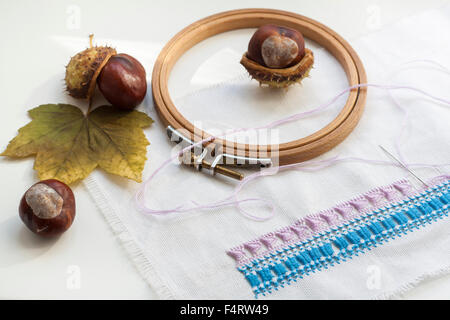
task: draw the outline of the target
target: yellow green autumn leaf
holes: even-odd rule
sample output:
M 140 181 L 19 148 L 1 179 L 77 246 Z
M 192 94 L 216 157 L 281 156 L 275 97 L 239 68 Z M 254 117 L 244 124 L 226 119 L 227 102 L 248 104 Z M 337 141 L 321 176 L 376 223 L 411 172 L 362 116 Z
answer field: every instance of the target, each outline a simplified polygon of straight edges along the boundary
M 0 155 L 19 158 L 36 155 L 34 169 L 38 171 L 39 179 L 48 179 L 53 178 L 68 183 L 83 179 L 98 166 L 110 173 L 125 177 L 140 182 L 142 178 L 142 172 L 146 159 L 146 148 L 149 143 L 144 134 L 142 129 L 151 125 L 153 120 L 144 113 L 137 111 L 125 111 L 109 106 L 100 106 L 85 116 L 78 107 L 66 104 L 47 104 L 28 110 L 32 121 L 25 126 L 19 129 L 19 134 L 8 144 L 7 149 Z

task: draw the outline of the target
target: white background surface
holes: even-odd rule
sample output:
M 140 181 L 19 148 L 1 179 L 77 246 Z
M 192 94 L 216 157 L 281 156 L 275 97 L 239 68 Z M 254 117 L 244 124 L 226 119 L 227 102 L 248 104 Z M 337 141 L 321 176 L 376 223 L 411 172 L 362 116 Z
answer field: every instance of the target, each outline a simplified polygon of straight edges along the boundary
M 63 87 L 64 67 L 70 56 L 84 47 L 72 48 L 65 46 L 64 39 L 74 37 L 82 38 L 93 32 L 100 39 L 133 43 L 125 51 L 133 56 L 133 45 L 140 48 L 150 48 L 164 43 L 184 26 L 210 14 L 229 9 L 251 7 L 271 7 L 297 12 L 322 22 L 335 30 L 350 42 L 357 37 L 375 31 L 404 17 L 447 4 L 445 0 L 414 1 L 242 1 L 100 1 L 21 1 L 9 2 L 1 0 L 0 5 L 0 34 L 2 42 L 0 53 L 0 89 L 2 100 L 0 123 L 0 146 L 2 150 L 20 127 L 29 121 L 25 111 L 41 103 L 59 102 Z M 32 169 L 33 159 L 14 161 L 1 158 L 0 163 L 0 201 L 2 209 L 0 213 L 0 298 L 41 298 L 45 299 L 114 298 L 150 299 L 154 297 L 151 289 L 141 278 L 110 231 L 108 226 L 81 183 L 73 186 L 77 202 L 77 216 L 71 229 L 58 240 L 41 240 L 25 229 L 18 216 L 17 209 L 22 193 L 38 179 Z M 409 293 L 407 298 L 450 298 L 450 276 L 421 285 Z M 181 97 L 184 89 L 180 80 L 170 89 L 178 92 Z M 152 66 L 146 65 L 149 82 Z M 80 282 L 72 282 L 78 274 Z M 53 85 L 59 81 L 61 86 Z

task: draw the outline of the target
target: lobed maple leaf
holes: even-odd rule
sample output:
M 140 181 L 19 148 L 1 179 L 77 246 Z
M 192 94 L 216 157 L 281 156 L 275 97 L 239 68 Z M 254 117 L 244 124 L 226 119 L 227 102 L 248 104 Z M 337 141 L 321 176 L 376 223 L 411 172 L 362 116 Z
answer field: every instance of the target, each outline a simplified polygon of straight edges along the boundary
M 30 123 L 19 129 L 19 133 L 14 139 L 10 141 L 5 151 L 0 155 L 19 158 L 36 155 L 34 168 L 38 173 L 39 179 L 57 179 L 66 183 L 71 183 L 85 178 L 98 166 L 110 173 L 125 177 L 140 182 L 142 181 L 142 172 L 146 159 L 146 148 L 149 143 L 144 134 L 142 128 L 150 126 L 154 121 L 144 113 L 137 111 L 125 111 L 109 106 L 100 106 L 85 116 L 78 107 L 67 104 L 45 104 L 29 110 L 29 114 L 32 119 Z

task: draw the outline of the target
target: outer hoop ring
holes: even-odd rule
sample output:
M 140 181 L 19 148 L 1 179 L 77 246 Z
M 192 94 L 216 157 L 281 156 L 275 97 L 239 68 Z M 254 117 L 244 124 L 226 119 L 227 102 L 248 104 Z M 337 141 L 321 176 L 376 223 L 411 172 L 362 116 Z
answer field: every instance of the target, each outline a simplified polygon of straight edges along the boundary
M 184 53 L 196 44 L 214 35 L 228 31 L 244 28 L 255 28 L 269 23 L 287 26 L 301 31 L 305 37 L 315 41 L 327 49 L 337 59 L 344 69 L 350 86 L 361 84 L 367 82 L 366 74 L 362 63 L 355 51 L 344 39 L 331 29 L 316 21 L 298 14 L 285 11 L 269 9 L 244 9 L 223 12 L 205 18 L 193 23 L 182 30 L 171 39 L 162 50 L 155 63 L 152 76 L 152 92 L 155 105 L 159 115 L 165 126 L 169 125 L 176 129 L 183 129 L 189 133 L 192 140 L 198 141 L 211 135 L 194 127 L 177 109 L 171 99 L 168 90 L 168 80 L 173 66 Z M 264 153 L 263 157 L 267 157 L 267 153 L 276 150 L 279 156 L 278 163 L 281 165 L 300 162 L 311 159 L 331 149 L 344 140 L 357 124 L 363 112 L 367 94 L 367 88 L 358 88 L 350 91 L 345 105 L 337 117 L 323 128 L 306 137 L 278 145 L 260 145 L 240 144 L 216 138 L 213 142 L 227 149 L 227 153 L 234 150 L 233 154 L 258 157 L 260 152 Z

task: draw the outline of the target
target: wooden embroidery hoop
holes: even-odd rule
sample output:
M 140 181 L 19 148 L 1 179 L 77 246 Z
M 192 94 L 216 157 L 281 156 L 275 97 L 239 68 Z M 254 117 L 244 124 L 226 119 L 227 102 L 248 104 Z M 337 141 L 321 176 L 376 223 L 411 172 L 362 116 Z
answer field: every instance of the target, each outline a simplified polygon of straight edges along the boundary
M 335 32 L 317 21 L 291 12 L 269 9 L 243 9 L 223 12 L 205 18 L 193 23 L 174 36 L 161 51 L 155 63 L 152 76 L 152 85 L 153 97 L 157 111 L 165 126 L 170 126 L 177 130 L 184 128 L 183 132 L 188 132 L 192 141 L 199 141 L 210 136 L 207 132 L 197 129 L 179 112 L 171 99 L 168 90 L 168 80 L 173 66 L 184 53 L 196 44 L 212 36 L 228 31 L 245 28 L 257 28 L 262 25 L 271 24 L 286 26 L 300 31 L 304 36 L 316 42 L 330 52 L 342 66 L 347 76 L 349 86 L 367 83 L 366 74 L 362 63 L 355 51 L 344 39 Z M 357 124 L 362 114 L 366 100 L 367 88 L 359 88 L 350 91 L 345 105 L 335 119 L 321 129 L 306 137 L 277 145 L 261 145 L 241 144 L 220 139 L 214 140 L 214 144 L 224 147 L 227 151 L 234 150 L 234 154 L 250 157 L 259 157 L 259 151 L 264 152 L 265 156 L 273 150 L 277 150 L 278 160 L 279 165 L 302 162 L 318 156 L 334 147 L 345 139 Z

